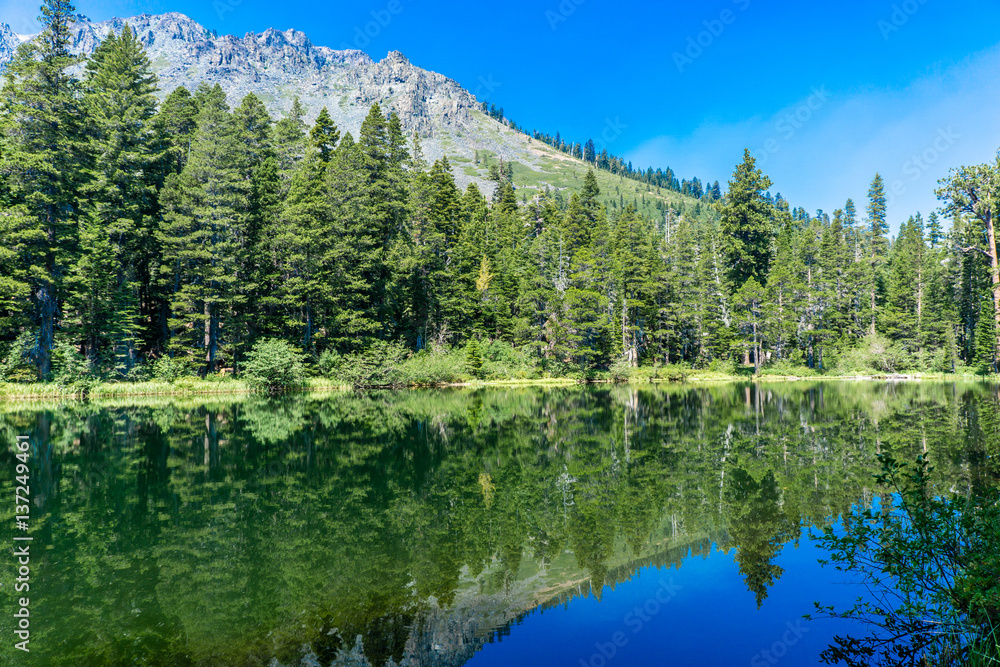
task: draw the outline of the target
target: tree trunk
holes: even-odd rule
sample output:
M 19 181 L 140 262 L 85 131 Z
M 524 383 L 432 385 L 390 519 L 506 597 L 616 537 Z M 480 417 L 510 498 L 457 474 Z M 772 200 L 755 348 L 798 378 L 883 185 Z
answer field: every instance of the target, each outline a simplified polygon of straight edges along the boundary
M 995 227 L 993 221 L 992 210 L 987 210 L 985 217 L 988 239 L 988 249 L 990 262 L 993 300 L 994 304 L 994 315 L 996 326 L 996 337 L 994 359 L 1000 359 L 1000 265 L 998 265 L 998 260 Z
M 41 379 L 46 380 L 51 372 L 51 358 L 54 347 L 54 325 L 57 307 L 53 285 L 47 282 L 39 289 L 38 296 L 40 311 L 40 328 L 38 344 L 38 368 Z
M 870 294 L 871 296 L 871 321 L 870 332 L 873 336 L 876 332 L 876 327 L 875 323 L 876 319 L 875 280 L 874 269 L 874 265 L 873 263 L 872 285 Z
M 218 344 L 218 320 L 216 309 L 206 301 L 204 306 L 205 324 L 205 329 L 204 342 L 206 350 L 206 375 L 214 373 L 216 369 L 216 360 Z

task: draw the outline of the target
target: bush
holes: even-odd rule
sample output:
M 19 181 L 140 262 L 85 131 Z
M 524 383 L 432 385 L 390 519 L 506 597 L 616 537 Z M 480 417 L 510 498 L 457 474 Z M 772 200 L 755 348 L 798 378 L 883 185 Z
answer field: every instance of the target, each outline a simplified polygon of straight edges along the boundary
M 731 358 L 716 357 L 711 360 L 706 369 L 709 372 L 733 376 L 737 374 L 737 369 L 736 362 Z
M 151 363 L 151 375 L 153 380 L 168 382 L 173 382 L 187 375 L 186 365 L 181 361 L 177 359 L 169 357 L 162 357 Z
M 403 365 L 401 371 L 401 376 L 406 383 L 413 384 L 441 384 L 461 382 L 468 378 L 467 372 L 466 357 L 464 350 L 449 350 L 443 347 L 433 346 L 429 349 L 425 349 L 411 356 Z
M 376 340 L 369 343 L 368 347 L 361 352 L 344 356 L 333 350 L 324 351 L 319 360 L 319 369 L 322 375 L 328 379 L 359 387 L 370 386 L 396 386 L 403 383 L 402 366 L 408 355 L 408 350 L 403 344 Z
M 905 369 L 908 356 L 899 346 L 883 336 L 876 333 L 865 336 L 855 347 L 845 350 L 836 361 L 836 370 L 843 374 L 895 373 Z
M 529 348 L 516 348 L 506 342 L 497 340 L 484 344 L 480 344 L 480 348 L 484 361 L 480 377 L 494 379 L 526 379 L 538 377 L 538 358 L 532 355 Z
M 79 352 L 76 347 L 64 341 L 56 341 L 52 354 L 52 380 L 61 385 L 70 385 L 84 383 L 94 379 L 89 362 L 86 357 Z
M 275 392 L 302 385 L 305 374 L 302 353 L 285 341 L 277 339 L 264 339 L 255 344 L 249 354 L 242 374 L 252 389 Z
M 0 379 L 7 382 L 30 383 L 39 381 L 37 369 L 31 361 L 31 357 L 35 344 L 35 335 L 30 332 L 23 332 L 16 340 L 12 342 L 0 366 Z
M 616 383 L 625 383 L 630 381 L 636 370 L 629 361 L 623 358 L 618 358 L 609 367 L 609 372 L 611 380 Z

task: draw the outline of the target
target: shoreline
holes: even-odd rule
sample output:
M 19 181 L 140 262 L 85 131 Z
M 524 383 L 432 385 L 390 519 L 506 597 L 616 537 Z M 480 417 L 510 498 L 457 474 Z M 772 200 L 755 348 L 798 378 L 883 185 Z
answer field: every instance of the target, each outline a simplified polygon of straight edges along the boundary
M 997 382 L 998 376 L 933 373 L 830 375 L 731 375 L 695 372 L 689 375 L 666 377 L 654 377 L 642 376 L 617 382 L 611 378 L 580 378 L 568 377 L 521 379 L 475 380 L 439 383 L 413 383 L 405 385 L 376 385 L 356 387 L 313 378 L 304 385 L 281 393 L 321 393 L 325 392 L 495 387 L 570 386 L 597 384 L 618 384 L 627 385 L 658 384 L 691 385 L 722 384 L 739 382 L 760 384 L 794 382 L 913 382 L 930 381 Z M 79 401 L 119 400 L 131 397 L 236 396 L 263 395 L 239 379 L 211 380 L 186 378 L 175 382 L 158 381 L 133 383 L 121 382 L 97 384 L 91 387 L 67 386 L 50 383 L 17 384 L 0 382 L 0 401 L 64 400 Z

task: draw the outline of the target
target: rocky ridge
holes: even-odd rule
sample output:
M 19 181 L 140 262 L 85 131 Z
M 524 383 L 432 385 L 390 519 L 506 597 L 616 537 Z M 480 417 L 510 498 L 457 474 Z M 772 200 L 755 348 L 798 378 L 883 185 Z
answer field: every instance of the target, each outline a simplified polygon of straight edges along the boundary
M 155 15 L 146 14 L 97 22 L 78 14 L 73 27 L 72 48 L 78 54 L 89 55 L 112 30 L 118 34 L 127 23 L 142 41 L 158 78 L 161 98 L 180 85 L 192 90 L 202 83 L 221 85 L 233 106 L 251 91 L 266 105 L 275 119 L 280 118 L 298 95 L 310 123 L 325 105 L 342 132 L 357 134 L 371 104 L 378 102 L 386 112 L 397 113 L 408 136 L 420 135 L 423 156 L 428 163 L 447 155 L 460 190 L 475 182 L 488 197 L 497 184 L 487 179 L 488 167 L 498 161 L 515 164 L 515 181 L 524 194 L 546 188 L 578 190 L 589 165 L 533 140 L 482 113 L 478 98 L 449 77 L 414 66 L 402 53 L 394 50 L 378 62 L 362 51 L 315 46 L 302 31 L 270 29 L 242 36 L 220 35 L 178 12 Z M 13 32 L 8 24 L 0 23 L 0 75 L 24 37 Z M 603 184 L 606 200 L 619 199 L 617 176 Z M 639 198 L 639 184 L 628 184 L 627 193 Z M 653 215 L 660 213 L 651 208 L 643 212 Z M 646 193 L 652 207 L 654 196 Z
M 426 157 L 432 160 L 445 154 L 445 147 L 457 148 L 455 138 L 475 130 L 479 105 L 475 97 L 455 81 L 443 75 L 414 66 L 401 52 L 393 51 L 377 62 L 360 50 L 340 50 L 314 45 L 303 32 L 292 29 L 281 31 L 272 28 L 243 36 L 219 35 L 182 14 L 173 12 L 159 15 L 146 14 L 95 22 L 79 14 L 73 28 L 72 48 L 75 53 L 89 55 L 110 32 L 119 33 L 126 24 L 134 30 L 145 47 L 159 80 L 162 97 L 180 85 L 193 90 L 201 83 L 221 84 L 232 106 L 251 91 L 259 97 L 277 118 L 291 107 L 293 98 L 298 95 L 311 121 L 325 105 L 341 129 L 356 134 L 371 104 L 378 102 L 385 111 L 398 114 L 408 135 L 414 133 L 421 136 Z M 7 24 L 0 24 L 0 68 L 8 64 L 21 40 Z

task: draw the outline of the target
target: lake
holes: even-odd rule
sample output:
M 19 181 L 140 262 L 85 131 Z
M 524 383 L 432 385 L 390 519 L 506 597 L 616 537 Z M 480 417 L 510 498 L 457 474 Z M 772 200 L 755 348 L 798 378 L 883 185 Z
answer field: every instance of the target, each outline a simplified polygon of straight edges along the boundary
M 2 522 L 14 536 L 15 438 L 30 437 L 31 653 L 13 650 L 15 558 L 4 548 L 0 657 L 19 665 L 311 665 L 584 665 L 811 665 L 834 635 L 859 631 L 842 620 L 803 621 L 815 602 L 846 604 L 863 592 L 844 575 L 817 563 L 824 555 L 808 537 L 854 507 L 879 501 L 872 479 L 880 452 L 905 460 L 928 454 L 945 489 L 983 481 L 987 456 L 998 453 L 998 387 L 984 384 L 819 382 L 809 383 L 502 388 L 357 392 L 279 397 L 142 399 L 119 403 L 9 404 L 0 407 Z

